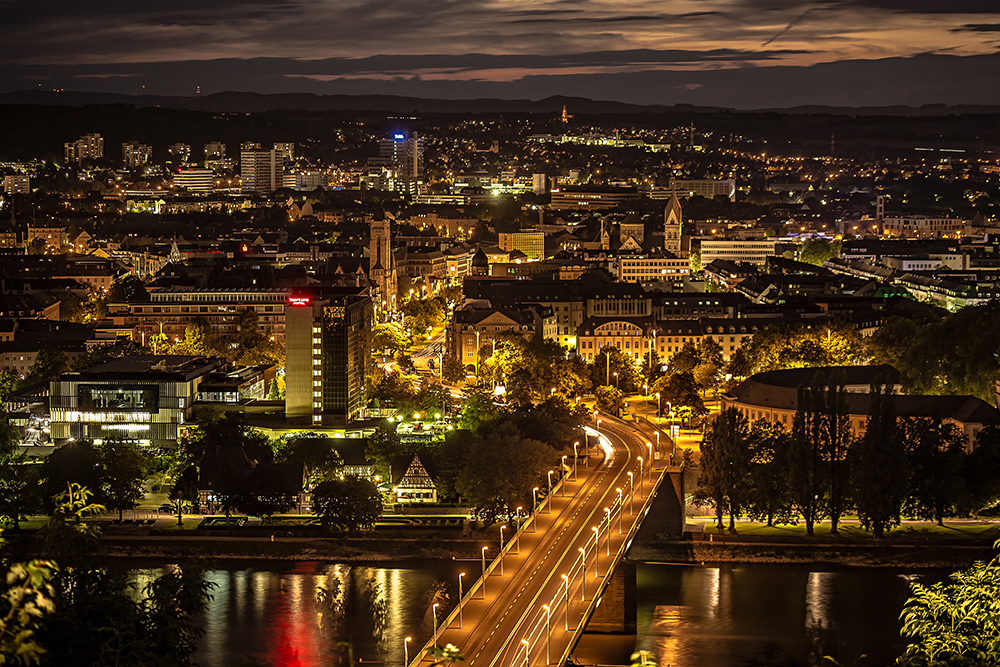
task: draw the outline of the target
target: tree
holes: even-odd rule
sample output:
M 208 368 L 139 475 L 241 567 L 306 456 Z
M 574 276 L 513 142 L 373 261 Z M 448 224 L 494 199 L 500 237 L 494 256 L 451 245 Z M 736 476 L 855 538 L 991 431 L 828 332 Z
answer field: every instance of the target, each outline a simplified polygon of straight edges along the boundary
M 552 451 L 546 444 L 530 438 L 525 438 L 512 423 L 499 423 L 487 437 L 474 439 L 467 454 L 464 468 L 456 483 L 456 489 L 476 510 L 477 516 L 487 525 L 495 523 L 499 517 L 506 520 L 513 516 L 515 507 L 527 504 L 532 488 L 539 485 L 539 481 L 551 461 Z
M 763 419 L 752 423 L 749 438 L 751 445 L 751 454 L 749 474 L 749 491 L 747 505 L 748 515 L 753 519 L 766 521 L 768 526 L 793 522 L 791 500 L 789 496 L 788 473 L 790 436 L 779 423 L 771 423 Z
M 827 513 L 831 521 L 831 534 L 837 534 L 840 519 L 845 510 L 848 495 L 850 470 L 847 461 L 851 437 L 845 387 L 837 382 L 838 378 L 832 375 L 819 382 L 825 384 L 824 388 L 813 387 L 821 401 L 820 408 L 822 412 L 820 434 L 822 440 L 820 446 L 822 456 L 827 468 L 826 476 L 828 481 Z
M 624 354 L 616 347 L 605 345 L 596 357 L 590 374 L 593 387 L 606 386 L 612 386 L 624 392 L 633 392 L 642 386 L 641 376 L 638 368 L 632 358 Z
M 251 516 L 267 518 L 277 513 L 286 511 L 294 507 L 302 487 L 290 489 L 280 475 L 276 475 L 271 465 L 258 465 L 246 474 L 242 475 L 239 480 L 234 505 L 239 511 Z
M 929 587 L 918 583 L 911 583 L 912 594 L 905 604 L 901 616 L 903 624 L 900 634 L 915 641 L 909 644 L 898 663 L 907 667 L 971 667 L 1000 664 L 1000 559 L 995 558 L 988 563 L 978 562 L 969 569 L 950 574 L 951 583 L 936 583 Z
M 664 409 L 678 409 L 682 407 L 690 407 L 695 414 L 702 414 L 707 412 L 702 399 L 698 391 L 694 377 L 691 372 L 684 371 L 670 374 L 661 378 L 653 385 L 652 392 L 660 394 L 660 403 L 661 417 Z
M 337 473 L 343 466 L 342 460 L 334 445 L 334 441 L 327 437 L 314 434 L 303 434 L 289 440 L 281 454 L 281 461 L 302 464 L 306 483 L 306 490 L 310 490 L 317 485 Z
M 882 538 L 887 530 L 900 524 L 902 507 L 906 492 L 906 463 L 901 434 L 893 408 L 890 385 L 873 385 L 871 389 L 871 405 L 865 432 L 854 448 L 854 471 L 858 516 L 864 528 L 871 531 L 876 538 Z
M 746 418 L 737 408 L 727 408 L 716 417 L 704 439 L 702 451 L 702 469 L 707 475 L 712 484 L 710 495 L 717 500 L 723 500 L 730 516 L 729 532 L 736 533 L 735 518 L 742 515 L 749 494 L 750 482 L 749 478 L 751 451 L 749 440 L 749 426 Z M 720 520 L 719 526 L 721 530 L 721 515 L 717 509 L 717 516 Z M 706 441 L 709 445 L 706 452 L 704 445 Z
M 452 385 L 456 385 L 465 380 L 467 376 L 465 367 L 462 364 L 454 355 L 449 354 L 443 356 L 442 367 L 442 379 Z
M 43 481 L 39 487 L 43 499 L 48 500 L 65 490 L 68 484 L 75 484 L 88 489 L 101 489 L 100 455 L 90 441 L 72 441 L 54 450 L 44 461 L 41 467 L 40 475 Z
M 206 317 L 199 317 L 186 326 L 184 338 L 171 348 L 171 354 L 202 356 L 215 354 L 217 349 L 211 324 Z M 256 343 L 261 343 L 258 339 Z
M 68 359 L 62 350 L 50 348 L 46 348 L 39 351 L 31 368 L 25 379 L 26 383 L 48 382 L 57 378 L 62 374 L 70 370 Z
M 101 495 L 106 506 L 113 510 L 117 510 L 121 521 L 124 510 L 136 507 L 139 501 L 145 497 L 143 486 L 150 463 L 148 455 L 142 451 L 137 443 L 118 439 L 104 439 L 97 448 L 101 477 Z
M 603 412 L 614 415 L 619 415 L 624 406 L 623 393 L 614 387 L 604 385 L 597 388 L 595 392 L 596 404 L 597 408 Z
M 109 291 L 108 298 L 109 302 L 122 303 L 140 303 L 150 301 L 150 297 L 142 280 L 136 276 L 129 274 L 125 274 L 115 279 Z
M 694 342 L 689 340 L 685 342 L 680 350 L 675 353 L 670 360 L 670 369 L 672 373 L 691 373 L 701 362 L 701 356 L 697 346 Z
M 805 240 L 799 247 L 798 252 L 798 260 L 805 263 L 821 266 L 827 261 L 838 256 L 841 250 L 841 243 L 838 241 L 832 241 L 828 239 L 819 237 L 816 237 Z
M 939 420 L 922 417 L 911 417 L 898 420 L 907 461 L 908 481 L 908 496 L 906 507 L 908 514 L 923 519 L 932 519 L 942 526 L 944 515 L 953 513 L 963 491 L 962 466 L 966 441 L 965 435 L 960 428 L 953 424 L 945 424 Z
M 350 530 L 356 530 L 360 528 L 372 528 L 381 513 L 383 504 L 381 495 L 373 482 L 353 476 L 349 476 L 344 479 L 327 480 L 316 487 L 313 492 L 313 501 L 314 513 L 319 517 L 324 528 L 329 529 L 334 526 L 343 526 Z
M 391 473 L 391 463 L 394 457 L 403 453 L 400 439 L 394 428 L 383 423 L 368 438 L 365 451 L 366 458 L 372 463 L 372 474 L 380 476 L 384 480 L 390 479 Z
M 372 330 L 372 338 L 371 347 L 373 351 L 378 350 L 384 354 L 388 353 L 394 355 L 407 349 L 410 344 L 410 338 L 398 323 L 377 324 Z
M 802 516 L 806 525 L 807 535 L 813 536 L 815 522 L 821 517 L 821 508 L 820 499 L 826 496 L 826 480 L 821 469 L 821 442 L 822 418 L 818 408 L 818 400 L 813 390 L 807 387 L 800 387 L 798 391 L 797 406 L 790 440 L 788 477 L 790 496 L 793 504 Z
M 181 566 L 161 576 L 138 590 L 125 574 L 99 558 L 100 527 L 90 522 L 80 522 L 81 518 L 103 512 L 104 508 L 91 502 L 88 490 L 72 484 L 54 499 L 54 511 L 48 523 L 40 532 L 42 556 L 53 562 L 52 593 L 53 606 L 36 641 L 46 650 L 45 665 L 101 665 L 122 664 L 145 665 L 190 665 L 202 631 L 195 621 L 205 610 L 211 587 L 197 567 Z

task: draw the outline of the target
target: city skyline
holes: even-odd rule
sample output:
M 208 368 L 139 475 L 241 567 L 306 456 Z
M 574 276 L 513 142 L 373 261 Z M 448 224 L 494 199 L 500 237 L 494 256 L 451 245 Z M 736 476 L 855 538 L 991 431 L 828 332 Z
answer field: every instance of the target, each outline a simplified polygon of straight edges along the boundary
M 472 3 L 324 3 L 272 2 L 216 3 L 206 8 L 194 3 L 105 3 L 97 6 L 8 4 L 0 10 L 7 49 L 0 90 L 59 89 L 139 94 L 192 95 L 239 89 L 265 93 L 392 94 L 448 98 L 492 97 L 536 99 L 556 94 L 648 104 L 688 103 L 753 108 L 829 103 L 842 106 L 1000 103 L 1000 94 L 989 84 L 1000 70 L 1000 12 L 994 3 L 977 0 L 950 3 L 836 0 L 801 2 L 730 0 L 706 5 L 682 0 L 659 3 L 637 0 L 626 3 Z

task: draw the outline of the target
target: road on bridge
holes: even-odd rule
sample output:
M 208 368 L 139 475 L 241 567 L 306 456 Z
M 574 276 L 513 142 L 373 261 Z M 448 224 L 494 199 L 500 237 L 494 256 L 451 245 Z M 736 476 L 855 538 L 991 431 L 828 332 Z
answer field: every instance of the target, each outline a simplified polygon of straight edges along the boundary
M 452 644 L 461 650 L 467 667 L 502 667 L 555 664 L 567 653 L 613 560 L 627 538 L 656 479 L 649 469 L 649 445 L 644 436 L 621 422 L 601 417 L 599 441 L 603 456 L 591 457 L 591 468 L 579 465 L 576 480 L 571 472 L 514 539 L 499 564 L 487 565 L 487 578 L 482 579 L 482 564 L 470 563 L 462 579 L 466 597 L 437 630 L 439 634 L 414 656 L 412 664 L 431 663 L 427 648 Z M 498 552 L 499 540 L 488 548 L 487 557 Z

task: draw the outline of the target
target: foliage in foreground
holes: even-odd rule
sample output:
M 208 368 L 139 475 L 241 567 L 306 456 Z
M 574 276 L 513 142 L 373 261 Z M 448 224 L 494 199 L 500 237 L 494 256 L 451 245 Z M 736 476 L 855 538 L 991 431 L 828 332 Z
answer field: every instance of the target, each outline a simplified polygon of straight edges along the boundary
M 897 664 L 909 667 L 969 667 L 1000 664 L 1000 557 L 996 557 L 988 563 L 977 562 L 969 569 L 950 574 L 951 583 L 938 583 L 928 587 L 918 583 L 911 584 L 912 595 L 905 605 L 900 617 L 903 621 L 901 635 L 917 640 L 909 645 Z

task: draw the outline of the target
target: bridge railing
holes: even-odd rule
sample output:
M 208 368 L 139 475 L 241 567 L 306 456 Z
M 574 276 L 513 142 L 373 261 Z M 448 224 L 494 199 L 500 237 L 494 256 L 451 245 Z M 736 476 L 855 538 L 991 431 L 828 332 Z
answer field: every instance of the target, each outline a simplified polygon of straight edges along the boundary
M 621 542 L 610 565 L 600 583 L 598 589 L 584 612 L 583 616 L 573 633 L 562 655 L 556 665 L 565 665 L 601 599 L 602 594 L 607 587 L 618 564 L 630 547 L 636 533 L 650 510 L 656 494 L 668 472 L 668 467 L 663 467 L 660 472 L 645 499 L 638 513 L 633 518 L 629 532 Z
M 526 662 L 530 663 L 530 654 L 539 647 L 539 642 L 545 641 L 547 650 L 551 628 L 561 623 L 564 627 L 564 632 L 570 631 L 569 610 L 578 589 L 580 593 L 580 603 L 587 604 L 587 564 L 594 555 L 595 573 L 601 561 L 600 551 L 604 542 L 606 554 L 603 558 L 610 558 L 610 566 L 604 577 L 594 577 L 594 596 L 585 608 L 583 619 L 575 628 L 570 638 L 569 648 L 575 645 L 579 632 L 589 618 L 615 567 L 630 543 L 636 527 L 648 509 L 649 499 L 640 509 L 640 514 L 629 518 L 630 528 L 612 558 L 608 542 L 615 523 L 622 525 L 625 504 L 630 501 L 631 494 L 616 496 L 598 524 L 597 529 L 584 544 L 583 551 L 572 563 L 568 572 L 562 575 L 563 583 L 549 601 L 539 607 L 527 625 L 528 629 L 521 641 L 528 641 L 525 648 L 529 656 L 515 652 L 510 663 L 511 667 L 519 667 Z M 568 656 L 568 647 L 562 659 L 558 664 L 563 664 Z
M 506 542 L 497 557 L 493 558 L 487 566 L 485 572 L 471 584 L 468 590 L 464 591 L 463 595 L 458 604 L 451 611 L 438 625 L 437 635 L 432 635 L 428 641 L 412 659 L 409 665 L 417 665 L 426 657 L 427 653 L 435 644 L 441 633 L 450 627 L 464 607 L 475 598 L 476 593 L 481 589 L 486 579 L 498 568 L 502 557 L 507 554 L 515 543 L 519 544 L 520 537 L 535 521 L 537 516 L 547 507 L 551 512 L 551 500 L 562 488 L 568 478 L 569 474 L 564 472 L 561 478 L 543 498 L 534 511 L 529 514 L 525 520 L 521 521 L 516 531 Z

